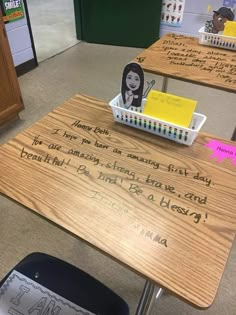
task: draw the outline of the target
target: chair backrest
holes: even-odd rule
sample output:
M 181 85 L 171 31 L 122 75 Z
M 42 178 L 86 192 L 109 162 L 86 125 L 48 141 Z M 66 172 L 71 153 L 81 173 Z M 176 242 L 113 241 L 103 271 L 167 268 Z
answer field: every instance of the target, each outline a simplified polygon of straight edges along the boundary
M 93 313 L 101 315 L 129 315 L 129 307 L 125 301 L 110 289 L 88 274 L 76 267 L 62 260 L 43 253 L 32 253 L 19 262 L 13 269 L 17 271 L 36 282 L 77 305 Z M 11 273 L 9 272 L 0 283 L 0 288 Z

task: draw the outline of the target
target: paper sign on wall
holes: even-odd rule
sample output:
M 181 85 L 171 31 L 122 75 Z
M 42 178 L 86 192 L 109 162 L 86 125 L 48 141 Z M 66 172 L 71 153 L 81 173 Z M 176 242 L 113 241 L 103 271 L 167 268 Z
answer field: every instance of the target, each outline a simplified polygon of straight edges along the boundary
M 181 26 L 183 18 L 185 4 L 185 0 L 165 0 L 167 1 L 163 1 L 162 5 L 161 20 L 161 24 L 166 24 L 170 26 Z
M 22 0 L 2 0 L 3 4 L 3 10 L 4 10 L 3 14 L 3 18 L 4 22 L 13 22 L 18 20 L 24 18 L 24 12 Z
M 153 117 L 181 126 L 185 127 L 189 127 L 191 122 L 193 113 L 196 107 L 197 101 L 169 94 L 153 90 L 149 93 L 144 109 L 144 114 Z

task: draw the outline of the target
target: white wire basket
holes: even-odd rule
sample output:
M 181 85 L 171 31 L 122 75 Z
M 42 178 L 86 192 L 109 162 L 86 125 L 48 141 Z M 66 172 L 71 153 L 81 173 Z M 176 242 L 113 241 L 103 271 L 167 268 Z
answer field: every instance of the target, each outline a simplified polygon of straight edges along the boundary
M 183 144 L 187 145 L 191 145 L 197 136 L 199 131 L 203 125 L 207 118 L 205 115 L 199 114 L 194 112 L 189 128 L 187 128 L 177 125 L 152 117 L 143 114 L 143 109 L 145 105 L 146 99 L 143 99 L 142 106 L 138 108 L 134 107 L 130 107 L 128 110 L 124 108 L 121 93 L 109 102 L 112 109 L 114 120 L 123 124 L 139 129 L 149 132 L 154 134 L 174 141 Z
M 199 42 L 200 44 L 205 45 L 222 48 L 232 50 L 236 50 L 236 37 L 227 36 L 223 35 L 210 33 L 204 32 L 204 27 L 202 27 L 199 31 Z

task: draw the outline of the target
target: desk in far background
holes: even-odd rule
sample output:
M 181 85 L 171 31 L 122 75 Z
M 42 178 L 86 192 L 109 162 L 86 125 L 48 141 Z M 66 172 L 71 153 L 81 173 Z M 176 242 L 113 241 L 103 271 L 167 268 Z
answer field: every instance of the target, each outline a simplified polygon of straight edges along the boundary
M 212 47 L 199 44 L 199 39 L 196 37 L 189 37 L 172 33 L 168 33 L 152 45 L 137 56 L 133 61 L 139 63 L 145 71 L 164 76 L 162 91 L 167 91 L 167 78 L 171 78 L 185 81 L 234 93 L 236 93 L 236 51 Z
M 151 282 L 157 284 L 196 306 L 204 308 L 210 306 L 215 297 L 230 251 L 235 236 L 236 222 L 235 202 L 236 196 L 236 148 L 232 142 L 204 133 L 199 134 L 192 146 L 188 147 L 143 131 L 114 122 L 111 110 L 107 104 L 94 98 L 78 95 L 60 106 L 0 148 L 0 192 L 8 196 L 82 239 L 138 273 Z M 222 151 L 226 149 L 235 153 L 225 155 L 221 162 L 216 159 L 222 158 Z

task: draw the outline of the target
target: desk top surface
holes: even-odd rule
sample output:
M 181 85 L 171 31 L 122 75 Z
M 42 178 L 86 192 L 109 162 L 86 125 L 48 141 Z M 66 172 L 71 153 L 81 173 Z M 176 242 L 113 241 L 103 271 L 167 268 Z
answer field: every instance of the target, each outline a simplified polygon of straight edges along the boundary
M 137 272 L 197 306 L 208 307 L 214 299 L 235 236 L 236 220 L 235 204 L 236 192 L 236 148 L 232 142 L 201 133 L 190 147 L 114 122 L 110 108 L 106 103 L 87 96 L 76 95 L 1 147 L 0 152 L 1 167 L 0 180 L 0 191 L 81 238 Z
M 180 80 L 188 81 L 194 83 L 235 93 L 236 91 L 236 51 L 233 51 L 199 44 L 199 39 L 195 37 L 190 37 L 169 33 L 168 33 L 152 45 L 137 56 L 134 61 L 140 64 L 144 70 L 157 74 Z

